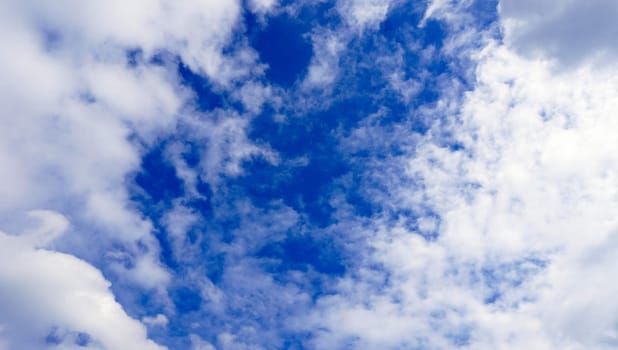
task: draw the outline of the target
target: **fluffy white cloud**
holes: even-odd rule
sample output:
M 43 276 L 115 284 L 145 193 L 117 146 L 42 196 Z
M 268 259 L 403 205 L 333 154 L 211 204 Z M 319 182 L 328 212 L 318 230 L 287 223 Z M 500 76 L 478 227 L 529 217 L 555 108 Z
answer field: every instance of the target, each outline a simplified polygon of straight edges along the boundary
M 5 127 L 0 132 L 0 166 L 3 170 L 3 180 L 0 186 L 0 211 L 3 223 L 8 225 L 25 210 L 42 207 L 53 208 L 88 223 L 90 227 L 128 245 L 127 249 L 135 249 L 134 243 L 142 239 L 149 248 L 149 268 L 165 274 L 151 256 L 158 250 L 149 240 L 151 225 L 129 208 L 125 184 L 127 173 L 139 168 L 139 150 L 128 138 L 133 134 L 149 142 L 163 130 L 172 126 L 181 107 L 184 93 L 163 67 L 146 64 L 130 67 L 126 64 L 125 52 L 127 43 L 114 43 L 114 29 L 98 28 L 100 16 L 91 9 L 84 9 L 83 16 L 71 16 L 66 10 L 79 8 L 79 4 L 66 4 L 50 8 L 44 4 L 38 7 L 31 4 L 2 2 L 2 29 L 10 39 L 0 50 L 1 73 L 4 77 L 0 86 L 0 101 L 4 107 L 0 119 Z M 105 244 L 101 241 L 100 247 L 105 250 Z
M 127 191 L 127 176 L 139 169 L 142 147 L 152 145 L 160 136 L 176 130 L 180 118 L 199 125 L 195 138 L 212 140 L 204 165 L 214 178 L 220 173 L 239 174 L 241 158 L 261 152 L 244 135 L 247 121 L 239 117 L 199 123 L 189 101 L 192 96 L 179 82 L 175 71 L 176 55 L 195 72 L 203 74 L 215 84 L 223 88 L 252 72 L 257 56 L 244 44 L 222 53 L 238 24 L 241 8 L 239 1 L 138 1 L 129 4 L 121 1 L 87 2 L 67 0 L 55 3 L 8 1 L 0 2 L 0 29 L 7 38 L 0 49 L 0 102 L 2 106 L 0 138 L 0 225 L 9 231 L 23 232 L 23 213 L 35 208 L 50 208 L 71 218 L 75 226 L 53 244 L 54 248 L 105 264 L 124 282 L 164 292 L 170 274 L 159 262 L 159 246 L 151 233 L 153 225 L 134 209 Z M 126 316 L 109 291 L 108 284 L 94 267 L 70 255 L 34 249 L 44 244 L 28 241 L 27 236 L 13 237 L 3 234 L 3 258 L 33 259 L 18 268 L 7 262 L 0 267 L 0 275 L 16 278 L 15 292 L 3 308 L 13 307 L 12 313 L 6 312 L 0 337 L 11 348 L 37 348 L 56 321 L 59 332 L 70 338 L 83 331 L 99 342 L 90 346 L 109 349 L 153 349 L 158 347 L 146 340 L 144 327 Z M 57 290 L 40 301 L 42 309 L 33 316 L 15 316 L 15 322 L 36 322 L 31 331 L 10 321 L 10 316 L 38 301 L 38 294 L 57 285 Z M 257 85 L 247 87 L 241 100 L 257 112 L 270 90 Z M 114 338 L 106 327 L 118 320 L 119 334 Z M 131 63 L 127 55 L 131 51 L 135 54 Z M 67 302 L 50 304 L 53 298 Z M 159 63 L 151 61 L 156 56 L 162 58 Z M 19 245 L 19 251 L 8 252 Z M 198 176 L 187 171 L 185 176 Z
M 611 284 L 598 285 L 613 274 L 610 264 L 599 263 L 609 255 L 595 253 L 599 250 L 615 251 L 611 238 L 618 227 L 618 221 L 614 214 L 618 208 L 616 190 L 618 183 L 618 145 L 614 141 L 618 126 L 614 113 L 618 97 L 615 93 L 618 83 L 613 74 L 599 73 L 586 68 L 556 74 L 551 71 L 547 62 L 522 59 L 504 47 L 488 47 L 481 56 L 476 90 L 467 97 L 461 116 L 470 134 L 461 139 L 470 153 L 442 158 L 441 164 L 450 164 L 458 175 L 479 187 L 470 198 L 453 199 L 461 197 L 451 192 L 451 200 L 437 192 L 435 198 L 445 198 L 443 203 L 438 202 L 445 219 L 443 241 L 463 259 L 511 261 L 528 257 L 537 257 L 548 260 L 548 266 L 519 291 L 507 294 L 508 311 L 539 325 L 532 334 L 546 343 L 546 348 L 611 348 L 609 340 L 615 332 L 614 303 L 606 299 L 605 294 L 617 288 Z M 575 331 L 574 326 L 585 309 L 596 315 L 587 319 L 588 328 Z M 432 190 L 447 187 L 438 182 Z M 516 329 L 522 321 L 518 320 L 511 325 Z
M 4 3 L 6 17 L 13 17 L 24 21 L 24 24 L 57 36 L 57 40 L 72 45 L 74 58 L 83 58 L 94 50 L 101 50 L 101 44 L 126 48 L 142 48 L 148 57 L 160 50 L 167 50 L 181 56 L 194 70 L 203 72 L 213 79 L 223 83 L 246 72 L 245 59 L 246 53 L 224 59 L 221 49 L 227 44 L 231 34 L 237 23 L 241 10 L 239 2 L 235 0 L 218 1 L 194 0 L 180 3 L 166 0 L 138 1 L 127 4 L 121 1 L 91 2 L 87 3 L 71 0 L 51 4 L 44 1 L 37 1 L 26 4 L 18 1 L 8 1 Z M 103 51 L 96 54 L 107 54 Z
M 126 315 L 122 307 L 117 302 L 109 289 L 110 285 L 98 270 L 84 261 L 69 255 L 45 249 L 50 243 L 67 229 L 68 223 L 64 217 L 56 213 L 47 211 L 39 211 L 31 213 L 41 222 L 35 227 L 18 235 L 0 232 L 0 313 L 0 348 L 7 349 L 79 348 L 96 349 L 165 349 L 147 339 L 145 326 Z
M 221 52 L 235 26 L 240 10 L 239 3 L 231 0 L 216 2 L 184 2 L 146 1 L 128 5 L 120 2 L 88 3 L 69 1 L 52 5 L 44 3 L 3 2 L 2 29 L 9 39 L 0 51 L 1 72 L 4 77 L 0 86 L 3 124 L 12 126 L 2 130 L 0 160 L 6 180 L 0 186 L 0 208 L 6 209 L 59 196 L 60 190 L 65 196 L 78 192 L 89 192 L 94 199 L 86 201 L 94 214 L 108 208 L 124 208 L 122 192 L 110 193 L 102 188 L 122 189 L 123 176 L 138 165 L 138 151 L 127 139 L 133 132 L 148 140 L 167 128 L 173 127 L 186 94 L 166 68 L 144 62 L 154 54 L 163 51 L 179 54 L 190 67 L 206 74 L 214 81 L 224 84 L 248 69 L 230 65 L 240 61 L 244 68 L 253 58 L 247 50 L 240 49 L 235 56 L 224 59 Z M 128 67 L 125 52 L 130 49 L 142 49 L 144 58 L 138 58 L 137 67 Z M 111 220 L 139 231 L 140 223 L 128 223 L 127 219 Z M 250 102 L 252 108 L 259 108 L 259 102 Z M 23 196 L 28 188 L 31 196 Z M 36 178 L 47 173 L 44 179 Z
M 520 48 L 508 40 L 517 32 L 507 32 L 507 45 L 491 42 L 475 54 L 475 87 L 460 99 L 450 95 L 433 109 L 420 112 L 446 115 L 447 125 L 436 123 L 425 138 L 420 140 L 406 162 L 407 176 L 375 174 L 391 188 L 387 206 L 419 212 L 429 209 L 433 214 L 419 219 L 416 228 L 386 219 L 374 223 L 372 230 L 364 229 L 363 235 L 371 238 L 371 250 L 359 258 L 362 268 L 353 275 L 339 280 L 339 295 L 323 297 L 307 320 L 319 330 L 314 344 L 319 348 L 353 347 L 367 349 L 379 349 L 401 347 L 491 349 L 612 349 L 617 345 L 618 304 L 612 297 L 618 288 L 614 282 L 618 202 L 618 120 L 615 115 L 618 101 L 616 71 L 611 64 L 595 67 L 585 64 L 556 72 L 550 60 L 521 56 Z M 611 49 L 613 43 L 606 42 L 590 52 L 591 57 Z M 543 57 L 565 59 L 550 47 Z M 440 236 L 427 240 L 421 236 L 435 229 Z M 575 2 L 568 2 L 561 10 L 569 11 Z M 543 17 L 533 18 L 544 24 Z M 448 147 L 456 141 L 459 147 Z

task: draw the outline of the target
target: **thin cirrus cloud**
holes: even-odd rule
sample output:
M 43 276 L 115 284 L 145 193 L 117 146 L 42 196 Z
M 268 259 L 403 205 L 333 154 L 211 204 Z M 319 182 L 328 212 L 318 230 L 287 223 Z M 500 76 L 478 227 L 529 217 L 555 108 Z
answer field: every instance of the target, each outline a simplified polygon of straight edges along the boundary
M 416 2 L 396 1 L 192 1 L 180 3 L 162 1 L 121 2 L 1 3 L 0 27 L 7 38 L 0 50 L 1 83 L 0 181 L 0 349 L 280 349 L 612 349 L 618 342 L 614 283 L 618 198 L 615 90 L 613 2 L 447 1 Z

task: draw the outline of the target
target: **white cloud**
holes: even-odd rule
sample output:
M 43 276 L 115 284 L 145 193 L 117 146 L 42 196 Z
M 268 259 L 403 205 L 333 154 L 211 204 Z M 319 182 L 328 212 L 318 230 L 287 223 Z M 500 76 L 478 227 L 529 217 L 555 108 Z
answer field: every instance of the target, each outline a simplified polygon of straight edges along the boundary
M 601 339 L 607 334 L 613 334 L 615 321 L 611 315 L 614 305 L 602 296 L 614 286 L 606 285 L 601 290 L 594 285 L 600 280 L 582 281 L 582 274 L 608 279 L 612 272 L 606 265 L 585 264 L 580 260 L 601 246 L 613 250 L 613 246 L 604 243 L 618 227 L 618 221 L 613 213 L 618 209 L 617 182 L 618 146 L 613 140 L 618 129 L 618 124 L 613 116 L 618 81 L 610 75 L 596 73 L 585 68 L 560 74 L 552 73 L 546 62 L 521 59 L 503 47 L 489 47 L 478 71 L 479 82 L 474 92 L 468 96 L 462 114 L 472 133 L 466 141 L 474 159 L 449 159 L 460 163 L 461 175 L 481 186 L 472 201 L 448 210 L 444 236 L 461 255 L 478 258 L 485 256 L 505 258 L 531 255 L 542 256 L 550 261 L 546 271 L 538 276 L 526 292 L 535 301 L 525 306 L 525 315 L 542 325 L 536 332 L 537 336 L 546 338 L 550 348 L 609 348 Z M 593 327 L 576 332 L 570 327 L 577 312 L 563 312 L 591 306 L 587 300 L 605 300 L 605 312 L 598 308 Z M 555 300 L 562 300 L 568 307 L 557 304 Z
M 454 65 L 457 61 L 461 60 L 459 69 L 473 69 L 469 72 L 460 72 L 460 74 L 466 73 L 467 79 L 474 80 L 474 70 L 475 64 L 468 60 L 477 50 L 491 43 L 496 38 L 500 36 L 499 23 L 494 22 L 486 23 L 479 26 L 479 20 L 486 21 L 482 14 L 480 17 L 477 10 L 473 9 L 477 6 L 484 7 L 488 5 L 495 5 L 493 1 L 484 2 L 472 0 L 462 0 L 458 1 L 446 0 L 433 0 L 429 2 L 419 26 L 424 27 L 428 20 L 437 20 L 446 26 L 448 34 L 444 39 L 443 45 L 441 53 L 453 58 L 450 63 Z M 490 7 L 487 12 L 491 13 Z
M 395 1 L 393 0 L 343 0 L 338 2 L 338 6 L 340 14 L 348 23 L 352 27 L 362 32 L 366 28 L 375 30 L 386 17 L 389 10 Z
M 191 335 L 190 337 L 192 345 L 192 350 L 216 350 L 216 348 L 210 343 L 206 341 L 205 341 L 198 336 L 196 335 Z
M 324 31 L 318 31 L 312 35 L 313 51 L 314 53 L 309 66 L 307 75 L 303 83 L 305 86 L 316 87 L 323 87 L 333 83 L 336 79 L 339 73 L 339 55 L 343 50 L 348 39 L 344 38 L 345 34 L 326 30 Z
M 618 197 L 618 120 L 613 114 L 618 108 L 618 82 L 613 64 L 604 64 L 602 73 L 586 63 L 606 63 L 615 53 L 615 5 L 609 1 L 523 2 L 503 0 L 500 8 L 506 46 L 492 42 L 476 54 L 476 87 L 462 98 L 448 91 L 434 109 L 421 110 L 419 114 L 446 114 L 453 124 L 435 123 L 427 136 L 410 135 L 408 126 L 393 126 L 390 135 L 416 145 L 408 157 L 391 157 L 375 178 L 389 182 L 387 208 L 412 209 L 427 207 L 434 213 L 417 219 L 418 232 L 398 221 L 379 218 L 367 228 L 352 224 L 353 232 L 367 238 L 371 249 L 360 252 L 359 268 L 333 286 L 340 294 L 321 297 L 314 311 L 297 319 L 318 330 L 316 348 L 335 348 L 347 343 L 366 350 L 400 346 L 448 348 L 459 342 L 470 349 L 602 349 L 615 347 L 618 337 L 615 268 Z M 65 1 L 51 5 L 43 1 L 0 3 L 0 28 L 7 38 L 0 52 L 0 121 L 7 127 L 0 129 L 0 220 L 13 228 L 23 223 L 12 217 L 33 208 L 51 207 L 79 220 L 71 235 L 96 235 L 103 250 L 107 239 L 122 242 L 124 251 L 107 254 L 133 259 L 130 269 L 112 264 L 121 277 L 145 288 L 165 287 L 170 275 L 158 262 L 158 246 L 151 234 L 152 225 L 131 208 L 125 184 L 127 174 L 139 168 L 140 150 L 128 138 L 136 135 L 147 144 L 176 126 L 181 117 L 193 140 L 202 141 L 201 175 L 188 168 L 174 148 L 168 154 L 192 198 L 198 176 L 215 185 L 221 175 L 240 175 L 244 158 L 261 155 L 275 165 L 280 161 L 273 152 L 252 143 L 247 136 L 248 117 L 221 110 L 197 115 L 185 109 L 187 94 L 167 68 L 146 62 L 159 51 L 178 55 L 190 66 L 224 88 L 259 69 L 254 51 L 242 45 L 226 56 L 222 52 L 241 16 L 239 1 L 141 2 L 137 3 Z M 47 335 L 57 331 L 68 349 L 81 331 L 92 338 L 89 348 L 126 349 L 158 349 L 147 337 L 145 327 L 125 314 L 99 270 L 72 255 L 47 250 L 68 227 L 68 221 L 57 213 L 37 211 L 44 225 L 16 236 L 0 232 L 0 348 L 41 348 Z M 246 286 L 246 275 L 252 276 L 251 288 L 264 292 L 263 305 L 252 305 L 260 315 L 271 315 L 268 306 L 281 301 L 308 305 L 310 297 L 292 285 L 281 287 L 255 267 L 255 261 L 240 259 L 265 239 L 278 240 L 298 219 L 298 214 L 284 208 L 273 223 L 246 225 L 247 233 L 225 249 L 239 260 L 221 278 L 231 286 Z M 377 28 L 393 6 L 393 1 L 339 1 L 338 9 L 349 27 L 340 32 L 314 35 L 315 52 L 306 83 L 328 85 L 337 78 L 340 52 L 350 31 Z M 466 55 L 487 43 L 474 29 L 462 29 L 471 19 L 461 14 L 472 2 L 433 1 L 424 16 L 445 19 L 458 34 L 446 39 L 445 53 Z M 341 145 L 350 149 L 381 148 L 391 141 L 378 138 L 380 112 L 364 120 Z M 177 252 L 187 248 L 185 233 L 196 221 L 195 213 L 177 203 L 164 219 Z M 246 83 L 235 96 L 252 113 L 258 113 L 273 91 L 259 83 Z M 216 344 L 225 349 L 250 348 L 246 342 L 263 340 L 255 329 L 242 329 L 251 339 L 221 332 Z M 418 91 L 418 83 L 393 70 L 389 82 L 407 100 Z M 250 290 L 228 296 L 211 285 L 209 300 L 242 304 Z M 124 50 L 142 48 L 144 57 L 134 68 L 127 65 Z M 276 1 L 252 1 L 255 12 L 268 12 Z M 151 326 L 164 326 L 168 319 L 161 315 L 142 319 Z M 463 145 L 461 151 L 445 147 L 445 133 Z M 193 335 L 194 349 L 214 349 L 213 345 Z M 419 234 L 439 233 L 437 240 L 426 241 Z M 551 59 L 561 62 L 562 71 L 552 71 Z M 224 307 L 213 302 L 207 305 L 220 314 Z M 82 232 L 81 226 L 93 227 L 94 233 Z M 407 170 L 391 174 L 383 169 Z
M 82 58 L 94 49 L 100 55 L 110 55 L 109 51 L 100 46 L 104 43 L 112 47 L 144 49 L 148 58 L 158 50 L 166 50 L 179 54 L 192 69 L 205 73 L 214 80 L 224 83 L 246 71 L 246 67 L 239 66 L 243 63 L 243 54 L 225 59 L 221 51 L 227 43 L 239 17 L 241 10 L 239 2 L 235 0 L 218 1 L 196 0 L 180 2 L 163 0 L 147 1 L 138 1 L 128 4 L 122 1 L 91 2 L 87 3 L 71 0 L 66 0 L 59 3 L 50 4 L 44 1 L 25 3 L 17 1 L 7 1 L 5 14 L 11 13 L 29 27 L 33 27 L 59 33 L 61 39 L 73 48 L 72 54 L 74 58 Z
M 249 2 L 249 6 L 252 11 L 256 13 L 262 14 L 267 13 L 277 6 L 278 0 L 250 0 Z
M 152 317 L 146 317 L 142 318 L 142 322 L 152 327 L 154 326 L 159 327 L 163 327 L 167 326 L 168 322 L 169 322 L 167 317 L 165 315 L 161 314 L 157 314 L 156 316 Z
M 73 256 L 44 249 L 44 247 L 61 234 L 67 227 L 67 220 L 59 214 L 47 211 L 39 211 L 31 213 L 41 222 L 40 226 L 20 235 L 11 235 L 0 231 L 0 259 L 3 267 L 0 271 L 0 321 L 1 327 L 0 338 L 4 347 L 25 349 L 48 348 L 54 346 L 45 343 L 48 336 L 55 333 L 57 343 L 62 344 L 63 348 L 74 348 L 75 334 L 82 333 L 87 335 L 91 342 L 84 348 L 97 349 L 165 349 L 147 339 L 145 326 L 128 316 L 117 302 L 109 289 L 110 285 L 96 268 Z
M 234 112 L 217 110 L 204 116 L 193 118 L 186 120 L 187 126 L 190 130 L 189 137 L 200 142 L 204 146 L 200 165 L 204 179 L 211 184 L 218 184 L 221 175 L 236 176 L 242 172 L 242 161 L 253 156 L 261 156 L 273 164 L 277 164 L 279 160 L 277 154 L 266 147 L 255 144 L 249 139 L 246 132 L 250 121 L 246 116 L 241 116 Z
M 194 224 L 198 223 L 201 217 L 193 210 L 184 206 L 176 204 L 171 210 L 166 213 L 162 220 L 169 235 L 175 259 L 178 261 L 185 261 L 189 262 L 199 258 L 199 249 L 192 245 L 187 241 L 187 234 Z M 199 241 L 197 245 L 199 247 Z
M 475 87 L 460 98 L 450 93 L 432 109 L 423 109 L 417 113 L 445 115 L 448 122 L 436 123 L 408 157 L 405 177 L 385 174 L 382 166 L 375 175 L 392 195 L 385 202 L 385 208 L 408 209 L 421 215 L 417 229 L 389 219 L 378 220 L 359 234 L 371 238 L 368 256 L 357 256 L 361 268 L 338 282 L 339 295 L 322 297 L 315 310 L 304 320 L 319 330 L 314 344 L 318 348 L 353 347 L 367 349 L 403 347 L 489 349 L 615 349 L 618 334 L 615 295 L 618 284 L 614 283 L 618 202 L 618 121 L 615 117 L 618 86 L 615 68 L 610 64 L 598 68 L 583 64 L 556 72 L 549 60 L 520 56 L 518 48 L 494 42 L 484 45 L 474 42 L 461 52 L 471 53 L 470 47 L 486 46 L 475 54 Z M 438 229 L 439 238 L 426 241 L 419 233 Z M 355 137 L 365 137 L 365 124 L 346 143 L 353 146 Z M 446 146 L 455 140 L 464 148 L 457 150 Z M 437 214 L 424 217 L 419 207 Z M 604 52 L 605 46 L 597 48 L 591 55 Z M 380 139 L 375 130 L 372 138 Z
M 179 56 L 192 70 L 207 76 L 213 83 L 224 87 L 260 68 L 255 65 L 256 54 L 243 43 L 224 54 L 222 49 L 229 44 L 240 17 L 241 7 L 239 1 L 141 1 L 126 3 L 121 1 L 89 2 L 66 0 L 58 3 L 6 1 L 0 3 L 0 30 L 7 36 L 0 50 L 0 102 L 3 107 L 0 117 L 0 167 L 3 171 L 0 186 L 0 225 L 17 232 L 24 230 L 23 213 L 36 208 L 50 208 L 71 218 L 73 227 L 53 244 L 53 248 L 102 264 L 123 283 L 163 293 L 171 277 L 159 261 L 159 246 L 151 231 L 153 225 L 133 207 L 126 185 L 130 174 L 139 170 L 141 153 L 165 134 L 176 131 L 179 120 L 197 120 L 188 100 L 192 97 L 179 82 L 172 57 Z M 11 348 L 40 348 L 26 345 L 42 339 L 57 320 L 69 340 L 78 331 L 87 332 L 101 343 L 95 346 L 111 349 L 144 349 L 159 348 L 147 340 L 143 326 L 127 317 L 108 289 L 109 285 L 95 268 L 73 256 L 34 248 L 48 243 L 54 238 L 24 235 L 17 238 L 4 235 L 2 239 L 7 245 L 24 246 L 20 256 L 33 258 L 31 264 L 24 263 L 18 282 L 26 286 L 66 284 L 58 287 L 56 297 L 66 294 L 66 303 L 77 302 L 74 307 L 49 304 L 53 299 L 42 298 L 37 326 L 27 333 L 28 327 L 4 328 L 1 338 L 6 338 Z M 200 123 L 198 139 L 212 139 L 204 166 L 215 180 L 219 173 L 239 174 L 242 158 L 263 152 L 244 135 L 247 121 L 240 118 L 228 118 L 221 110 L 222 120 L 212 130 Z M 249 108 L 257 112 L 269 92 L 256 86 L 251 96 L 242 96 Z M 39 296 L 32 294 L 48 289 L 36 287 L 20 299 L 13 295 L 15 312 Z M 15 274 L 18 268 L 7 263 L 0 267 L 0 274 Z M 114 340 L 103 324 L 114 323 L 120 333 Z M 127 50 L 138 50 L 134 63 L 127 62 Z M 197 174 L 184 171 L 185 180 L 196 179 Z M 163 63 L 152 63 L 151 59 L 160 53 Z M 25 314 L 15 318 L 15 322 L 28 322 Z M 83 296 L 71 294 L 71 288 L 83 291 Z M 100 326 L 96 324 L 96 312 L 101 313 Z M 98 303 L 110 310 L 96 309 Z M 70 277 L 80 276 L 72 283 Z M 3 258 L 11 260 L 8 252 Z
M 0 186 L 0 207 L 4 221 L 11 221 L 14 214 L 18 215 L 25 210 L 50 205 L 57 209 L 90 221 L 92 225 L 113 237 L 129 243 L 149 236 L 150 225 L 128 208 L 128 196 L 124 187 L 126 173 L 140 166 L 138 150 L 129 142 L 128 137 L 132 131 L 128 124 L 139 126 L 144 138 L 172 124 L 181 100 L 171 80 L 158 68 L 143 68 L 132 71 L 117 62 L 109 63 L 97 61 L 92 58 L 77 64 L 63 57 L 61 53 L 48 53 L 38 41 L 36 31 L 17 25 L 6 28 L 16 42 L 4 47 L 0 53 L 2 63 L 3 85 L 0 89 L 0 98 L 5 108 L 0 116 L 2 123 L 8 126 L 0 131 L 0 165 L 3 169 L 3 180 Z M 109 76 L 124 77 L 110 82 Z M 86 94 L 92 97 L 94 101 L 86 100 Z M 82 210 L 74 210 L 77 202 Z M 149 88 L 141 88 L 148 81 Z
M 263 104 L 272 97 L 273 92 L 270 86 L 266 86 L 260 83 L 250 81 L 241 86 L 242 87 L 234 92 L 233 95 L 236 99 L 240 100 L 248 111 L 254 114 L 258 114 L 261 112 Z

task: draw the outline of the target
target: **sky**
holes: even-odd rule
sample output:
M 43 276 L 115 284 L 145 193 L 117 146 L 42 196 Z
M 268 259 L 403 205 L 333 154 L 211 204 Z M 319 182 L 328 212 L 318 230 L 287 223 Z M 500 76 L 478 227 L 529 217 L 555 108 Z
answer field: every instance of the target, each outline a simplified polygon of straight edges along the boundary
M 28 349 L 159 350 L 361 349 L 365 350 L 514 349 L 618 349 L 618 171 L 618 21 L 618 3 L 611 0 L 186 0 L 84 1 L 0 0 L 0 123 L 0 350 Z

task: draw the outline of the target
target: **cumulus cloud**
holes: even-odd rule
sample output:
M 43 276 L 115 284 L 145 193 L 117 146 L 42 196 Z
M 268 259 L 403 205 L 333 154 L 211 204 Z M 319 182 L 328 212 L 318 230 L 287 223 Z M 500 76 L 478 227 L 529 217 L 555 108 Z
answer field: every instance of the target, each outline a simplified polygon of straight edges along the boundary
M 570 314 L 552 300 L 561 300 L 577 309 L 591 304 L 584 300 L 598 300 L 604 292 L 594 287 L 594 283 L 574 283 L 585 270 L 588 276 L 610 276 L 611 269 L 587 263 L 584 259 L 602 246 L 612 250 L 611 238 L 618 224 L 613 214 L 618 204 L 616 194 L 616 147 L 611 139 L 618 129 L 612 111 L 616 79 L 586 69 L 557 75 L 552 73 L 544 61 L 530 61 L 519 57 L 503 47 L 489 47 L 486 51 L 478 71 L 479 83 L 464 104 L 463 117 L 472 132 L 464 141 L 472 153 L 467 157 L 446 159 L 440 163 L 458 164 L 459 176 L 478 186 L 473 197 L 453 207 L 453 200 L 444 208 L 446 221 L 443 236 L 460 255 L 480 259 L 521 259 L 525 257 L 539 257 L 549 262 L 546 268 L 528 284 L 523 283 L 524 291 L 511 295 L 531 302 L 509 301 L 514 306 L 511 312 L 525 315 L 541 326 L 533 334 L 545 343 L 545 347 L 604 348 L 610 347 L 602 338 L 614 331 L 614 320 L 608 319 L 599 308 L 594 328 L 575 333 L 571 327 L 576 310 Z M 614 306 L 606 304 L 608 311 Z
M 2 346 L 7 349 L 18 348 L 74 348 L 103 349 L 165 349 L 147 339 L 145 326 L 129 317 L 115 299 L 109 288 L 110 284 L 94 266 L 70 255 L 44 249 L 67 228 L 67 221 L 62 215 L 47 211 L 38 211 L 30 213 L 41 222 L 37 227 L 18 235 L 0 232 L 0 253 L 3 267 L 0 271 L 0 318 Z
M 3 221 L 9 224 L 24 211 L 42 206 L 51 207 L 75 217 L 78 222 L 88 221 L 90 227 L 130 246 L 140 240 L 149 241 L 151 225 L 128 207 L 129 199 L 124 185 L 126 174 L 139 166 L 139 150 L 128 138 L 136 133 L 147 142 L 164 129 L 173 125 L 184 95 L 173 78 L 161 67 L 147 64 L 132 68 L 126 64 L 125 47 L 108 43 L 115 34 L 94 27 L 98 16 L 85 10 L 94 19 L 85 22 L 62 11 L 74 7 L 69 4 L 51 8 L 43 6 L 32 8 L 23 3 L 10 5 L 12 9 L 3 11 L 2 29 L 12 39 L 0 51 L 1 69 L 4 77 L 0 91 L 0 99 L 5 107 L 0 117 L 3 123 L 10 126 L 1 130 L 0 166 L 4 168 L 0 204 Z M 157 263 L 151 263 L 151 269 L 165 275 Z M 150 254 L 156 253 L 156 246 L 151 245 Z
M 197 1 L 178 3 L 173 1 L 117 2 L 82 2 L 69 0 L 58 3 L 6 1 L 0 4 L 0 29 L 8 38 L 0 50 L 0 102 L 3 107 L 0 120 L 6 127 L 0 130 L 0 166 L 3 170 L 0 186 L 0 224 L 11 231 L 22 232 L 25 224 L 23 214 L 31 209 L 50 208 L 71 218 L 73 226 L 58 240 L 52 233 L 61 234 L 63 221 L 42 212 L 34 212 L 45 217 L 44 223 L 58 228 L 40 229 L 15 237 L 3 234 L 4 263 L 0 272 L 6 280 L 4 311 L 2 338 L 9 348 L 42 348 L 47 335 L 66 348 L 72 347 L 71 342 L 87 342 L 91 348 L 122 349 L 150 349 L 161 348 L 146 339 L 145 327 L 126 315 L 109 290 L 109 284 L 95 267 L 76 257 L 86 259 L 114 277 L 114 281 L 163 294 L 170 280 L 170 271 L 159 262 L 160 244 L 153 235 L 153 223 L 137 210 L 127 186 L 133 174 L 140 169 L 142 154 L 165 135 L 176 131 L 181 119 L 199 126 L 194 138 L 211 140 L 204 167 L 214 180 L 220 174 L 239 174 L 242 159 L 261 152 L 245 135 L 247 121 L 235 114 L 228 120 L 222 110 L 221 122 L 198 122 L 199 116 L 190 100 L 194 97 L 182 83 L 176 68 L 179 60 L 222 90 L 254 71 L 256 56 L 243 42 L 230 49 L 241 11 L 238 1 Z M 268 87 L 248 84 L 239 98 L 256 114 L 270 93 Z M 196 187 L 188 181 L 199 176 L 186 170 L 187 188 Z M 19 315 L 19 310 L 32 304 L 32 314 Z M 275 2 L 255 2 L 265 9 Z M 25 261 L 19 267 L 8 262 L 16 259 Z M 115 336 L 109 327 L 118 327 Z M 45 297 L 40 293 L 55 290 Z M 156 318 L 150 325 L 161 324 Z M 33 328 L 23 326 L 33 321 Z

